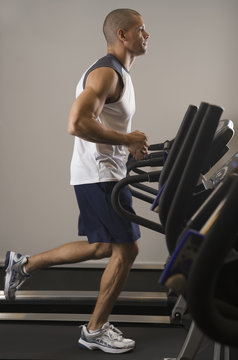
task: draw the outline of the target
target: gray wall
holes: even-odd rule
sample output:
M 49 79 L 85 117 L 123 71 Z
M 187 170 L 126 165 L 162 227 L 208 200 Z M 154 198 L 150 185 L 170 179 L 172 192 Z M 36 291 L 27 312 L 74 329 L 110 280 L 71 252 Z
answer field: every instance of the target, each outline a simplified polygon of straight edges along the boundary
M 199 105 L 202 100 L 222 105 L 225 109 L 223 118 L 231 118 L 237 126 L 238 119 L 237 90 L 238 84 L 237 66 L 238 62 L 237 24 L 238 0 L 129 0 L 125 1 L 103 0 L 0 0 L 0 38 L 1 56 L 0 69 L 1 73 L 0 88 L 0 162 L 1 169 L 0 204 L 0 259 L 4 258 L 6 250 L 10 249 L 29 254 L 49 249 L 65 242 L 77 240 L 77 220 L 78 212 L 73 191 L 69 184 L 69 164 L 71 159 L 73 140 L 67 133 L 67 116 L 75 95 L 75 87 L 80 76 L 87 66 L 107 51 L 101 29 L 105 15 L 111 10 L 118 7 L 130 7 L 142 12 L 147 29 L 151 36 L 147 55 L 137 59 L 131 72 L 136 92 L 137 110 L 134 120 L 134 129 L 145 131 L 148 135 L 150 144 L 173 138 L 189 103 Z M 160 264 L 164 262 L 167 252 L 163 236 L 142 228 L 141 251 L 136 264 Z M 144 204 L 136 200 L 135 206 L 138 213 L 156 220 L 157 216 L 149 212 Z M 231 154 L 238 149 L 235 137 L 231 147 Z

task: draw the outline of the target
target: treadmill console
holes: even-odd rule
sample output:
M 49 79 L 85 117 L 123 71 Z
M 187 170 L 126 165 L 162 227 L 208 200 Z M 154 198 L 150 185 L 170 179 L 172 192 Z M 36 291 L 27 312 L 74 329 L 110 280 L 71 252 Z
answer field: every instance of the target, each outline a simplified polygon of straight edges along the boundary
M 211 189 L 217 186 L 218 183 L 223 180 L 226 175 L 227 174 L 231 173 L 234 169 L 238 167 L 238 153 L 236 153 L 226 162 L 224 166 L 217 171 L 212 177 L 207 180 L 205 179 L 202 180 L 203 184 L 206 189 Z

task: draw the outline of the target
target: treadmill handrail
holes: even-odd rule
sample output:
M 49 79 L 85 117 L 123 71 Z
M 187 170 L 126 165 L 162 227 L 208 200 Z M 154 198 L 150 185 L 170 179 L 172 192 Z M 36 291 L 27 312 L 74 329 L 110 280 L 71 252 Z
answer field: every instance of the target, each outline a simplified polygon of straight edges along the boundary
M 159 153 L 161 154 L 157 154 L 157 156 L 149 156 L 150 154 L 145 158 L 144 159 L 139 161 L 133 160 L 128 161 L 127 164 L 127 172 L 129 173 L 130 171 L 139 167 L 162 167 L 164 164 L 164 157 L 163 153 Z
M 200 171 L 207 153 L 212 145 L 212 140 L 219 122 L 219 120 L 223 110 L 221 107 L 214 105 L 209 105 L 205 114 L 203 114 L 201 123 L 198 129 L 197 137 L 189 140 L 193 140 L 193 145 L 190 149 L 190 154 L 184 165 L 184 158 L 182 162 L 184 167 L 181 172 L 180 170 L 181 176 L 178 184 L 177 179 L 177 174 L 174 173 L 174 169 L 171 173 L 170 177 L 174 176 L 175 180 L 171 181 L 171 186 L 177 189 L 173 196 L 166 223 L 166 241 L 169 252 L 172 253 L 176 245 L 178 237 L 183 230 L 188 218 L 193 196 L 194 189 L 198 181 L 200 175 Z M 166 190 L 168 193 L 168 184 L 166 183 L 165 189 L 161 196 L 161 200 L 166 201 L 164 197 Z M 181 165 L 179 160 L 176 165 Z M 185 154 L 183 153 L 183 159 Z
M 133 222 L 155 231 L 164 234 L 164 228 L 162 225 L 130 212 L 123 208 L 120 201 L 120 193 L 121 189 L 127 185 L 135 183 L 148 182 L 157 182 L 161 172 L 159 171 L 153 171 L 148 173 L 139 175 L 129 176 L 121 180 L 114 186 L 111 197 L 112 205 L 115 211 L 123 218 L 125 218 Z
M 204 115 L 209 105 L 208 103 L 202 102 L 197 112 L 194 114 L 195 109 L 192 108 L 189 112 L 190 116 L 185 115 L 185 119 L 187 120 L 182 122 L 181 126 L 187 125 L 187 129 L 181 129 L 176 137 L 174 145 L 169 155 L 162 172 L 159 183 L 159 189 L 162 187 L 166 179 L 166 185 L 160 198 L 159 215 L 161 223 L 165 226 L 166 224 L 171 205 L 178 187 L 183 172 L 196 137 L 202 121 Z M 177 140 L 179 144 L 179 150 L 175 152 L 175 147 Z M 172 156 L 171 165 L 169 162 Z M 169 174 L 164 175 L 165 171 Z M 164 177 L 163 181 L 160 180 Z M 187 123 L 189 119 L 189 125 Z
M 177 156 L 180 150 L 186 136 L 193 122 L 193 121 L 198 109 L 197 106 L 193 105 L 190 104 L 188 107 L 183 119 L 180 125 L 172 146 L 171 150 L 169 151 L 169 155 L 166 160 L 159 182 L 159 189 L 163 186 L 167 179 L 177 159 Z

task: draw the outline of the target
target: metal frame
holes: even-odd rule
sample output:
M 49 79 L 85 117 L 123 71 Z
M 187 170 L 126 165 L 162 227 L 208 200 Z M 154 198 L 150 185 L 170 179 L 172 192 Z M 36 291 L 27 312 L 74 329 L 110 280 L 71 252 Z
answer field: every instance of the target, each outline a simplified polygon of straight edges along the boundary
M 36 303 L 45 302 L 51 302 L 55 301 L 63 302 L 68 300 L 90 302 L 96 301 L 98 295 L 98 291 L 23 291 L 19 290 L 17 294 L 17 297 L 14 303 L 19 304 L 23 302 L 32 302 Z M 0 321 L 59 321 L 80 322 L 89 321 L 91 314 L 46 313 L 28 313 L 6 312 L 4 313 L 0 313 Z M 171 321 L 170 316 L 142 315 L 124 315 L 112 314 L 109 318 L 110 321 L 132 323 L 150 323 L 170 325 Z M 154 302 L 155 304 L 159 301 L 166 301 L 168 297 L 166 292 L 129 292 L 123 291 L 120 295 L 118 299 L 119 302 L 135 301 L 143 303 L 147 301 Z M 6 302 L 4 292 L 0 290 L 0 302 Z
M 0 313 L 0 321 L 49 321 L 72 322 L 87 322 L 91 319 L 91 314 L 59 314 L 37 313 Z M 147 323 L 170 325 L 170 316 L 160 316 L 138 315 L 110 315 L 109 320 L 110 322 L 129 323 L 142 323 L 149 324 Z
M 42 291 L 18 290 L 15 302 L 23 300 L 29 300 L 39 301 L 39 302 L 43 300 L 48 301 L 53 301 L 57 299 L 63 301 L 71 299 L 76 300 L 93 301 L 97 299 L 98 295 L 98 291 Z M 122 291 L 118 298 L 119 301 L 154 301 L 155 303 L 159 300 L 168 300 L 167 292 L 132 292 Z M 3 291 L 0 291 L 0 301 L 6 301 L 5 296 Z

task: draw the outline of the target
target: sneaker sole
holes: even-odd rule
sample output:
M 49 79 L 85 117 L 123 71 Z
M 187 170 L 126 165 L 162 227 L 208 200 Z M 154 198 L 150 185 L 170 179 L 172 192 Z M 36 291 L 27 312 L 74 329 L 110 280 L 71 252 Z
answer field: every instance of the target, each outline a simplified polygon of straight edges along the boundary
M 118 349 L 106 347 L 103 346 L 98 344 L 92 343 L 87 342 L 81 339 L 79 339 L 78 344 L 79 347 L 86 350 L 96 350 L 98 349 L 103 351 L 107 353 L 123 353 L 128 352 L 133 350 L 135 346 L 134 346 L 130 348 L 126 348 Z
M 5 270 L 6 274 L 5 277 L 4 294 L 6 298 L 6 300 L 15 300 L 15 296 L 11 296 L 9 293 L 9 285 L 12 271 L 11 270 L 12 264 L 13 266 L 13 261 L 15 253 L 11 251 L 9 251 L 6 253 Z

